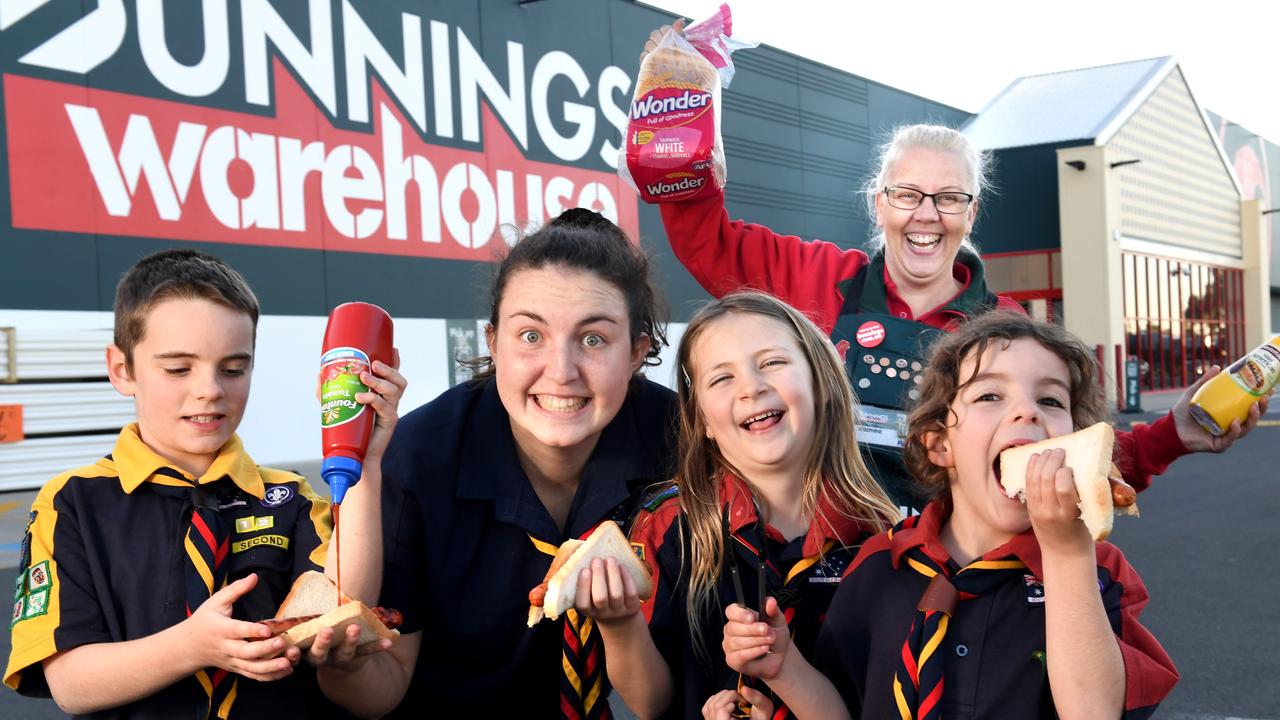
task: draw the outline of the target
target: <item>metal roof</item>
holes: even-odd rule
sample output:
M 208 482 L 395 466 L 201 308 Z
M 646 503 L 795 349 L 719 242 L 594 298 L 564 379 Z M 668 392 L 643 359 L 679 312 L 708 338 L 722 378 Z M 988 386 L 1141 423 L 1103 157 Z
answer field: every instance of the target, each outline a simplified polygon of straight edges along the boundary
M 1173 57 L 1160 57 L 1109 65 L 1017 78 L 965 125 L 963 131 L 978 148 L 990 150 L 1074 141 L 1102 143 L 1134 112 L 1176 65 Z

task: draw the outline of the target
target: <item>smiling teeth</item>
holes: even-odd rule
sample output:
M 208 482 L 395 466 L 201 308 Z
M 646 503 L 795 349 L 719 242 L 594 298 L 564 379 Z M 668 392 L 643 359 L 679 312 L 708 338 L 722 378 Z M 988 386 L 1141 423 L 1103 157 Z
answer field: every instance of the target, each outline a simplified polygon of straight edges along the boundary
M 220 416 L 214 415 L 197 415 L 193 416 L 188 416 L 190 420 L 196 423 L 210 423 L 215 421 Z
M 572 412 L 580 409 L 585 406 L 587 400 L 580 398 L 563 398 L 551 396 L 540 395 L 535 397 L 537 404 L 541 407 L 546 410 L 558 412 Z
M 741 424 L 744 427 L 748 426 L 754 423 L 771 417 L 778 416 L 782 413 L 776 410 L 774 411 L 768 411 L 755 416 L 750 417 Z
M 941 236 L 934 235 L 908 234 L 906 238 L 910 244 L 917 247 L 926 248 L 935 246 L 942 240 Z

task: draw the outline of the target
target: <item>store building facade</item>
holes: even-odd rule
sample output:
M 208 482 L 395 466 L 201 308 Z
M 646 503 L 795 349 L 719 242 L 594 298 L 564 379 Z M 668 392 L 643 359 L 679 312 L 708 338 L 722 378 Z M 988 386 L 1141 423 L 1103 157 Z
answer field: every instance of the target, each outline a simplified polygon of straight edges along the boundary
M 618 146 L 626 123 L 639 53 L 650 30 L 675 19 L 669 14 L 630 0 L 491 1 L 247 0 L 164 5 L 165 13 L 138 16 L 138 3 L 104 0 L 97 3 L 0 3 L 0 112 L 5 142 L 0 144 L 0 318 L 0 395 L 0 406 L 23 406 L 21 440 L 0 443 L 0 490 L 36 486 L 58 471 L 101 457 L 133 408 L 105 382 L 102 350 L 110 340 L 112 296 L 118 277 L 139 257 L 164 248 L 190 245 L 223 257 L 246 276 L 262 302 L 253 393 L 240 431 L 260 462 L 289 468 L 316 456 L 320 442 L 312 384 L 326 313 L 338 303 L 359 298 L 390 310 L 410 387 L 402 405 L 414 408 L 465 377 L 453 358 L 478 354 L 492 261 L 505 250 L 511 226 L 526 232 L 570 206 L 593 207 L 616 221 L 653 254 L 677 322 L 705 295 L 670 253 L 656 208 L 643 205 L 616 174 Z M 738 54 L 738 74 L 725 97 L 723 126 L 731 181 L 729 212 L 792 233 L 858 245 L 867 238 L 867 223 L 853 194 L 885 129 L 925 120 L 959 126 L 970 114 L 765 46 Z M 669 384 L 670 362 L 651 373 Z
M 1262 201 L 1245 195 L 1220 142 L 1174 59 L 1158 58 L 1017 79 L 965 126 L 968 136 L 995 156 L 1000 190 L 989 200 L 976 234 L 997 290 L 1027 300 L 1032 312 L 1061 318 L 1067 328 L 1099 350 L 1110 377 L 1121 373 L 1121 358 L 1138 357 L 1143 390 L 1169 390 L 1187 386 L 1213 364 L 1224 365 L 1263 340 L 1271 326 L 1269 238 L 1263 232 Z
M 255 0 L 193 3 L 189 12 L 138 17 L 136 3 L 104 0 L 95 4 L 34 2 L 0 5 L 0 248 L 0 407 L 23 407 L 20 439 L 0 438 L 0 490 L 37 486 L 55 472 L 100 456 L 133 408 L 106 383 L 101 350 L 109 340 L 115 281 L 135 260 L 158 249 L 190 245 L 224 257 L 247 277 L 262 302 L 253 395 L 240 431 L 260 462 L 291 468 L 314 457 L 319 445 L 312 379 L 326 314 L 335 304 L 360 298 L 390 310 L 410 388 L 402 405 L 414 408 L 467 376 L 454 359 L 479 353 L 491 265 L 513 239 L 571 206 L 591 207 L 615 220 L 653 254 L 674 318 L 673 343 L 692 308 L 706 296 L 670 252 L 656 208 L 645 205 L 616 176 L 617 149 L 627 118 L 639 50 L 651 29 L 672 21 L 672 15 L 630 0 L 487 1 Z M 997 157 L 999 193 L 985 199 L 976 233 L 993 289 L 1021 300 L 1037 316 L 1062 320 L 1088 343 L 1144 358 L 1147 389 L 1175 387 L 1252 345 L 1268 324 L 1270 271 L 1260 241 L 1280 167 L 1270 144 L 1258 157 L 1262 183 L 1242 185 L 1252 140 L 1208 125 L 1173 60 L 1161 59 L 1018 80 L 978 116 L 765 46 L 735 55 L 738 72 L 722 104 L 730 215 L 792 234 L 860 248 L 872 229 L 857 196 L 874 148 L 900 123 L 933 122 L 961 127 Z M 653 379 L 670 383 L 670 351 Z

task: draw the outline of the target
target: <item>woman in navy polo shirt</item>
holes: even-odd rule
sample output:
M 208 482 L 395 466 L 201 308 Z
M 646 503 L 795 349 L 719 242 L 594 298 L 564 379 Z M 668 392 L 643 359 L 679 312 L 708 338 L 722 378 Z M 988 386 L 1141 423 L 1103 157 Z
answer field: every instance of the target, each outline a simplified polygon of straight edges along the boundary
M 674 393 L 637 375 L 642 366 L 655 364 L 665 339 L 646 257 L 615 225 L 592 211 L 571 209 L 516 245 L 499 267 L 492 290 L 487 342 L 490 355 L 474 363 L 478 375 L 402 418 L 383 461 L 381 604 L 404 612 L 403 636 L 387 652 L 353 660 L 346 669 L 326 668 L 321 684 L 330 697 L 358 714 L 463 712 L 468 717 L 607 717 L 609 694 L 597 632 L 580 626 L 566 633 L 566 619 L 526 627 L 529 590 L 542 581 L 556 547 L 568 539 L 584 536 L 604 519 L 627 521 L 643 488 L 670 475 Z M 344 503 L 343 547 L 360 551 L 348 564 L 344 584 L 363 595 L 375 595 L 378 547 L 362 548 L 377 532 L 350 527 Z

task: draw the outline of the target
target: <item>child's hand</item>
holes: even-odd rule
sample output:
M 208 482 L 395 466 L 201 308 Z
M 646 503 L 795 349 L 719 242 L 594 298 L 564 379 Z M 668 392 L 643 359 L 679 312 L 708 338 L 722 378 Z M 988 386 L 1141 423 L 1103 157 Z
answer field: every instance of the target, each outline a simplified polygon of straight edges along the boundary
M 1037 541 L 1043 551 L 1088 554 L 1093 554 L 1093 541 L 1081 517 L 1078 505 L 1080 501 L 1074 482 L 1072 470 L 1064 465 L 1066 453 L 1060 448 L 1033 455 L 1028 463 L 1025 492 L 1028 510 Z
M 710 697 L 703 706 L 702 713 L 704 720 L 726 720 L 742 716 L 733 714 L 738 710 L 740 702 L 746 702 L 751 706 L 750 719 L 755 720 L 769 720 L 774 712 L 774 706 L 767 695 L 750 687 L 744 685 L 741 689 L 741 695 L 733 690 L 724 690 Z
M 189 636 L 189 647 L 195 648 L 195 661 L 198 668 L 215 667 L 230 671 L 258 681 L 272 681 L 288 676 L 298 658 L 298 653 L 280 655 L 286 652 L 286 641 L 280 637 L 272 637 L 271 631 L 263 624 L 231 619 L 232 605 L 257 584 L 257 574 L 252 574 L 224 587 L 199 606 L 183 624 Z
M 375 360 L 370 367 L 371 372 L 362 372 L 360 379 L 370 391 L 355 394 L 355 400 L 371 407 L 376 413 L 375 423 L 365 455 L 365 463 L 369 463 L 369 458 L 380 459 L 390 440 L 398 420 L 398 404 L 407 386 L 407 381 L 398 371 L 399 360 L 398 351 L 394 351 L 393 366 Z
M 729 667 L 744 674 L 768 680 L 776 677 L 780 671 L 790 645 L 789 630 L 775 598 L 769 596 L 766 601 L 766 622 L 760 622 L 757 613 L 737 604 L 731 605 L 724 611 L 728 622 L 724 628 L 722 646 L 725 653 L 726 663 Z
M 581 612 L 603 624 L 611 621 L 629 619 L 638 614 L 641 604 L 634 580 L 629 572 L 623 570 L 615 558 L 602 559 L 594 558 L 590 568 L 584 568 L 579 574 L 574 606 Z
M 353 623 L 346 627 L 344 633 L 340 635 L 332 628 L 324 628 L 319 631 L 306 655 L 307 662 L 315 666 L 326 666 L 345 671 L 354 671 L 361 667 L 370 655 L 386 651 L 392 644 L 392 640 L 386 637 L 362 646 L 359 643 L 361 632 L 360 626 Z

